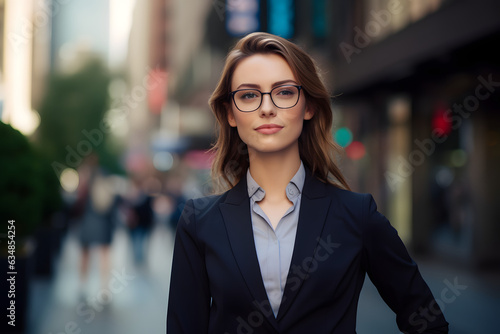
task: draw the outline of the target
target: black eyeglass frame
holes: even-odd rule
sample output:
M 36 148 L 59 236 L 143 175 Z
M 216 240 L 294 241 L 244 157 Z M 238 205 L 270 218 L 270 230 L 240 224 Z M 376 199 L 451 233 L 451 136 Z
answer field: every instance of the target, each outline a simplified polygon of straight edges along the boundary
M 272 102 L 277 108 L 282 109 L 289 109 L 295 107 L 300 99 L 300 93 L 303 88 L 301 85 L 281 85 L 273 88 L 271 91 L 267 92 L 261 92 L 261 91 L 257 89 L 247 88 L 237 90 L 230 92 L 231 98 L 234 104 L 239 111 L 244 112 L 253 112 L 260 108 L 262 104 L 263 98 L 263 96 L 267 94 L 270 95 L 270 98 Z M 276 89 L 281 88 L 284 87 L 296 87 L 298 90 L 298 95 L 297 100 L 294 105 L 293 105 L 289 107 L 279 107 L 274 101 L 271 93 Z M 248 111 L 241 110 L 238 106 L 234 98 L 235 93 L 242 91 L 246 91 L 244 90 L 253 91 L 258 91 L 261 95 L 261 99 L 259 104 L 255 109 Z

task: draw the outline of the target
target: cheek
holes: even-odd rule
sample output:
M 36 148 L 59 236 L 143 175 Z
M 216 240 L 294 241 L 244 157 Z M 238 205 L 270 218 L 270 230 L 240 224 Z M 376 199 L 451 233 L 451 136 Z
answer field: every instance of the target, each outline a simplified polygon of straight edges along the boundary
M 245 122 L 246 124 L 244 117 L 241 117 L 241 115 L 236 114 L 233 112 L 232 122 L 230 118 L 230 125 L 238 128 L 238 131 L 242 130 L 245 126 Z
M 231 118 L 228 119 L 231 126 L 237 128 L 237 131 L 241 139 L 245 141 L 245 138 L 248 137 L 249 131 L 251 128 L 251 119 L 245 115 L 240 113 L 234 112 L 234 109 L 233 112 L 233 117 L 231 122 Z
M 294 125 L 294 127 L 301 130 L 303 126 L 305 117 L 306 114 L 304 109 L 300 110 L 295 111 L 297 112 L 291 113 L 290 114 L 289 123 Z
M 227 112 L 227 118 L 228 122 L 231 127 L 236 127 L 237 125 L 235 114 L 233 108 L 229 108 Z

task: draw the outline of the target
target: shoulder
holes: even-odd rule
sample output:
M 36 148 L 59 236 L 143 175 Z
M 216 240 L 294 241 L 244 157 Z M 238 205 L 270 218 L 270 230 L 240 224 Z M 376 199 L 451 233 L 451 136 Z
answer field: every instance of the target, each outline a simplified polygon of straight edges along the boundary
M 186 201 L 183 212 L 183 218 L 186 219 L 186 215 L 192 216 L 193 214 L 198 219 L 206 215 L 210 215 L 214 210 L 218 210 L 219 204 L 224 202 L 224 201 L 227 196 L 227 192 L 223 193 L 224 194 L 211 195 L 200 197 L 190 199 Z
M 378 211 L 377 205 L 372 195 L 368 193 L 358 193 L 341 189 L 332 185 L 327 187 L 329 196 L 331 199 L 331 207 L 336 218 L 340 221 L 345 222 L 352 230 L 357 231 L 362 239 L 364 246 L 368 249 L 374 250 L 378 248 L 401 243 L 397 231 L 386 217 Z
M 376 202 L 370 193 L 360 193 L 342 189 L 332 185 L 326 185 L 327 195 L 331 200 L 331 206 L 338 216 L 349 217 L 351 221 L 355 221 L 357 226 L 366 232 L 367 231 L 371 231 L 390 224 L 385 216 L 379 212 Z
M 318 198 L 326 196 L 330 198 L 332 202 L 331 203 L 335 206 L 357 211 L 366 206 L 374 200 L 371 194 L 354 192 L 349 190 L 344 189 L 330 183 L 326 183 L 320 180 L 306 167 L 306 177 L 303 190 L 303 195 L 311 199 Z
M 348 190 L 342 189 L 336 186 L 328 184 L 326 185 L 327 193 L 333 202 L 337 207 L 342 207 L 353 211 L 360 212 L 366 210 L 370 210 L 377 209 L 376 204 L 373 197 L 370 193 L 360 193 Z

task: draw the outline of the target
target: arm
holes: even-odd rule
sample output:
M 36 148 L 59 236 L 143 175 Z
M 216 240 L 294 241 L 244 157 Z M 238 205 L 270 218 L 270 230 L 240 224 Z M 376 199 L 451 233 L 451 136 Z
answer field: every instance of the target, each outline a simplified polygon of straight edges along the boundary
M 448 333 L 448 325 L 429 288 L 421 276 L 416 263 L 411 259 L 403 243 L 399 237 L 396 230 L 392 227 L 387 219 L 377 211 L 376 205 L 371 195 L 366 195 L 363 201 L 363 224 L 364 262 L 368 275 L 387 304 L 397 315 L 396 319 L 399 329 L 405 333 L 424 333 L 433 334 Z
M 178 224 L 175 241 L 171 274 L 168 306 L 167 315 L 167 334 L 200 334 L 207 333 L 210 305 L 210 295 L 203 251 L 199 244 L 196 232 L 196 223 L 194 205 L 192 199 L 186 203 Z

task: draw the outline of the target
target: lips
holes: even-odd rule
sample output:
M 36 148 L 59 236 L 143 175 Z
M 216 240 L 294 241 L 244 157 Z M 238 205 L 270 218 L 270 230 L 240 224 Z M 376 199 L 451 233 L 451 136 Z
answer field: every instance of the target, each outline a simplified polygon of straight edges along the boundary
M 261 133 L 266 134 L 273 134 L 278 132 L 284 127 L 276 124 L 265 124 L 256 128 L 255 130 Z

